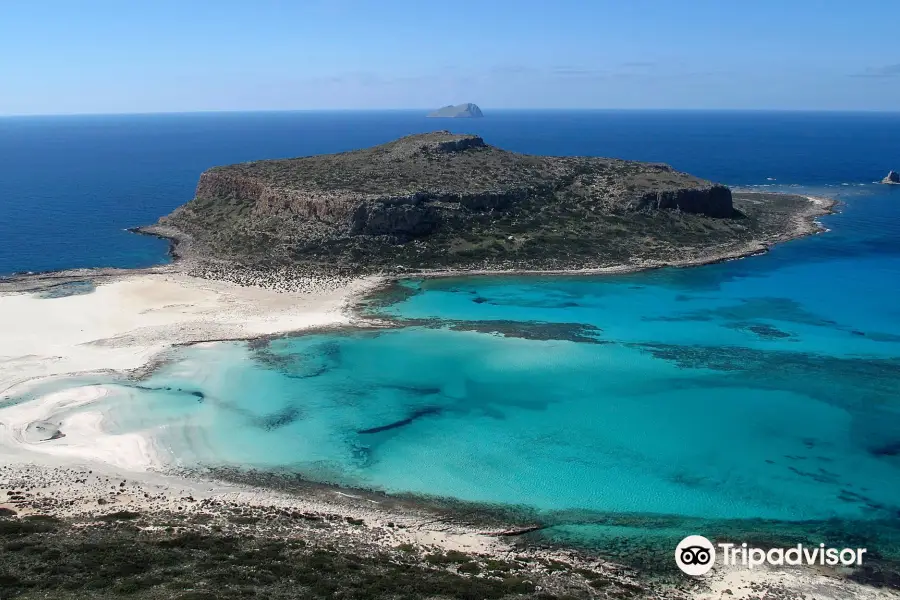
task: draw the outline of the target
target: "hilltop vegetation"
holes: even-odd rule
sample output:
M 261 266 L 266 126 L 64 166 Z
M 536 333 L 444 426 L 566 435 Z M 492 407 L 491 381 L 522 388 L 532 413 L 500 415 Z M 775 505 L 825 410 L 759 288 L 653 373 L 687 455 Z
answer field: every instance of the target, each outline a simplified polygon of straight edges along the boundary
M 438 132 L 409 136 L 380 146 L 337 154 L 254 162 L 213 168 L 202 174 L 194 199 L 146 231 L 172 237 L 191 238 L 193 256 L 259 267 L 294 265 L 356 273 L 434 269 L 568 269 L 662 261 L 693 261 L 704 256 L 745 252 L 748 246 L 798 235 L 798 215 L 807 215 L 811 204 L 803 198 L 768 195 L 734 197 L 728 188 L 676 171 L 667 165 L 591 157 L 550 157 L 519 154 L 492 147 L 476 136 Z

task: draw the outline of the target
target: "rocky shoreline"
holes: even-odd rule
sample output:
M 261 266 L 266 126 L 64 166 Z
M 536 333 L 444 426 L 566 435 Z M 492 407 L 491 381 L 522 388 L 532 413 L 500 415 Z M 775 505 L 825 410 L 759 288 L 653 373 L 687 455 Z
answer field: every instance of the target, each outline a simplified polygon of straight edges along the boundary
M 534 275 L 595 275 L 628 273 L 651 269 L 692 267 L 749 257 L 764 253 L 773 245 L 824 231 L 817 218 L 835 213 L 837 201 L 826 198 L 778 193 L 742 192 L 737 193 L 739 199 L 749 204 L 767 202 L 777 199 L 794 205 L 784 218 L 789 222 L 750 241 L 725 244 L 715 248 L 683 249 L 679 254 L 668 258 L 652 259 L 635 258 L 626 262 L 604 262 L 588 267 L 574 265 L 548 269 L 539 264 L 524 266 L 512 263 L 487 264 L 482 267 L 417 269 L 396 268 L 372 273 L 385 280 L 471 276 Z M 133 228 L 134 232 L 167 240 L 170 244 L 170 253 L 183 270 L 193 276 L 231 282 L 240 285 L 252 285 L 273 289 L 298 289 L 295 282 L 321 278 L 324 282 L 345 282 L 359 276 L 359 272 L 352 268 L 319 270 L 313 265 L 273 266 L 247 265 L 227 260 L 211 260 L 197 253 L 191 237 L 171 226 L 155 225 Z
M 415 599 L 428 597 L 557 599 L 630 598 L 690 599 L 757 598 L 888 599 L 900 583 L 895 570 L 874 565 L 863 573 L 802 569 L 715 570 L 706 578 L 690 578 L 677 571 L 669 556 L 670 545 L 643 547 L 636 543 L 629 565 L 568 546 L 530 540 L 528 534 L 540 525 L 511 521 L 508 513 L 454 503 L 438 504 L 304 482 L 288 475 L 231 471 L 187 476 L 120 473 L 101 465 L 65 466 L 13 463 L 0 466 L 0 542 L 5 552 L 0 564 L 0 590 L 5 597 L 106 598 L 130 597 L 192 600 L 243 598 L 248 594 L 270 598 L 330 598 L 339 589 L 350 597 Z M 765 538 L 759 523 L 747 523 L 752 536 Z M 656 517 L 658 528 L 666 517 Z M 625 522 L 639 517 L 623 515 Z
M 395 511 L 350 494 L 333 491 L 323 500 L 308 490 L 302 498 L 260 489 L 199 482 L 182 487 L 186 480 L 147 482 L 92 469 L 0 466 L 0 541 L 11 554 L 0 565 L 0 592 L 29 598 L 29 592 L 82 594 L 91 590 L 102 598 L 127 592 L 143 594 L 138 597 L 207 598 L 245 597 L 250 587 L 266 597 L 329 597 L 339 588 L 353 596 L 420 598 L 442 590 L 451 597 L 500 598 L 504 597 L 591 598 L 597 586 L 616 593 L 618 597 L 646 597 L 651 588 L 634 580 L 633 571 L 577 555 L 521 548 L 500 541 L 503 535 L 457 524 L 452 519 L 407 507 Z M 49 549 L 58 548 L 59 575 L 48 579 L 41 574 Z M 75 571 L 70 564 L 101 564 L 101 569 Z M 182 567 L 176 573 L 167 568 L 176 556 Z M 230 549 L 226 556 L 219 556 L 218 546 Z M 254 560 L 261 552 L 266 562 Z

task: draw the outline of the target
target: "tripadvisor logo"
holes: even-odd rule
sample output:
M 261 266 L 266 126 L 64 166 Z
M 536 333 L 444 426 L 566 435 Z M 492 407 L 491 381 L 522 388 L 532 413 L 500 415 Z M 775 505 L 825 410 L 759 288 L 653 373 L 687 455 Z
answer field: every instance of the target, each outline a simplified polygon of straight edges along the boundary
M 704 536 L 692 535 L 683 539 L 675 549 L 675 560 L 679 568 L 688 575 L 697 576 L 703 575 L 710 571 L 715 562 L 718 553 L 721 557 L 721 564 L 729 566 L 744 566 L 750 569 L 764 565 L 780 566 L 785 565 L 795 566 L 799 565 L 842 566 L 862 566 L 862 557 L 868 551 L 864 548 L 826 548 L 824 544 L 810 547 L 801 544 L 788 548 L 773 548 L 766 550 L 761 548 L 749 547 L 747 543 L 720 543 L 715 546 Z
M 712 567 L 715 560 L 716 552 L 712 543 L 705 537 L 697 535 L 692 535 L 683 539 L 676 548 L 675 553 L 675 557 L 676 563 L 681 570 L 689 575 L 698 576 L 706 574 Z

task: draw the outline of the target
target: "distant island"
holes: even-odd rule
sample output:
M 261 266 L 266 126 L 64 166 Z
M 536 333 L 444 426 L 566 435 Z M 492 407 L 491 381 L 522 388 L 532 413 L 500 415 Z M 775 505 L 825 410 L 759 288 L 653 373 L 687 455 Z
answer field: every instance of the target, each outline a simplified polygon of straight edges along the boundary
M 667 165 L 594 157 L 554 157 L 519 154 L 491 146 L 478 136 L 438 132 L 408 136 L 376 147 L 335 154 L 253 162 L 213 168 L 202 174 L 194 199 L 154 225 L 139 231 L 177 240 L 176 253 L 204 261 L 262 268 L 302 267 L 307 272 L 336 272 L 355 275 L 443 270 L 571 270 L 624 266 L 635 269 L 666 264 L 694 264 L 760 252 L 771 243 L 817 231 L 812 217 L 828 211 L 804 197 L 778 194 L 733 194 L 729 188 L 675 170 Z
M 427 117 L 444 118 L 482 118 L 483 114 L 480 108 L 475 103 L 466 103 L 455 105 L 449 105 L 436 110 L 428 114 Z

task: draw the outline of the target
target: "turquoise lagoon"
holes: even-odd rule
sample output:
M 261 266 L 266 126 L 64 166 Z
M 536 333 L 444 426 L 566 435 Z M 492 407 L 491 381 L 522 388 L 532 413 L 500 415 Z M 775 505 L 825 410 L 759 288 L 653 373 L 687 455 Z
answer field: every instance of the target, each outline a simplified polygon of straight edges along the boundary
M 753 529 L 752 523 L 843 524 L 845 531 L 860 531 L 866 523 L 892 528 L 900 511 L 900 190 L 868 187 L 867 191 L 820 190 L 842 199 L 841 213 L 824 219 L 831 232 L 778 246 L 766 255 L 701 267 L 599 277 L 488 277 L 402 281 L 366 309 L 397 320 L 397 328 L 297 335 L 256 343 L 219 343 L 183 348 L 144 381 L 101 380 L 117 392 L 103 400 L 110 432 L 146 432 L 178 467 L 234 467 L 288 471 L 310 480 L 391 493 L 455 499 L 523 510 L 553 526 L 542 535 L 583 542 L 615 535 L 646 533 L 647 525 L 695 528 L 700 521 Z

